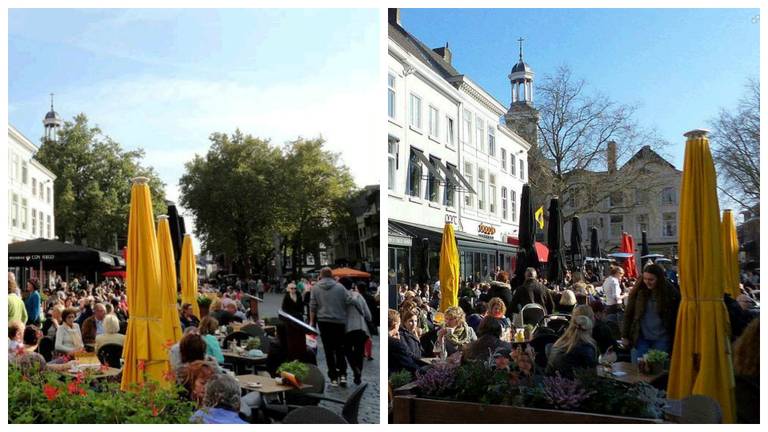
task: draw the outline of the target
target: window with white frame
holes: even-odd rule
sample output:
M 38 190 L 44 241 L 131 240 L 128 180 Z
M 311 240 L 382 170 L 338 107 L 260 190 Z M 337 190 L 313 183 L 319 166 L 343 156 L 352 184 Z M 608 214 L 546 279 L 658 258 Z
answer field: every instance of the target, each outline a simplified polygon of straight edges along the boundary
M 436 203 L 439 202 L 439 188 L 440 182 L 438 178 L 432 174 L 432 170 L 428 170 L 428 174 L 427 187 L 425 198 L 432 202 Z M 433 166 L 435 166 L 434 158 L 430 156 L 429 159 Z
M 495 137 L 495 125 L 490 123 L 489 122 L 488 129 L 488 152 L 490 156 L 494 156 L 494 158 L 496 154 Z
M 435 107 L 430 105 L 429 108 L 429 135 L 436 138 L 439 138 L 439 111 Z
M 28 225 L 28 202 L 26 198 L 22 198 L 21 201 L 21 226 L 22 230 L 26 230 Z
M 511 218 L 513 222 L 517 222 L 517 198 L 516 191 L 514 190 L 510 190 L 510 202 Z
M 18 194 L 12 194 L 11 220 L 12 226 L 14 227 L 18 227 L 19 221 L 19 198 Z
M 409 125 L 417 129 L 421 129 L 422 125 L 422 113 L 421 98 L 413 93 L 410 96 L 410 121 Z
M 471 186 L 473 183 L 473 166 L 470 162 L 465 162 L 464 167 L 464 177 Z M 469 207 L 473 207 L 474 203 L 473 196 L 468 190 L 464 195 L 465 199 L 465 206 Z
M 478 210 L 485 210 L 486 200 L 486 194 L 487 194 L 486 190 L 485 169 L 478 167 L 477 184 L 477 188 L 479 196 L 478 197 Z
M 676 198 L 675 189 L 671 187 L 668 187 L 663 189 L 661 195 L 662 201 L 662 205 L 675 205 L 676 203 Z
M 505 149 L 501 147 L 500 151 L 500 155 L 501 165 L 502 170 L 505 171 L 507 170 L 507 154 Z
M 47 215 L 46 217 L 47 225 L 47 238 L 52 238 L 52 229 L 51 231 L 52 226 L 52 222 L 51 215 Z
M 472 145 L 472 113 L 468 110 L 464 110 L 463 115 L 463 121 L 464 127 L 462 133 L 463 138 L 463 142 L 468 145 Z
M 398 164 L 398 151 L 399 143 L 395 140 L 389 140 L 388 147 L 388 186 L 389 190 L 395 190 L 397 168 Z
M 46 191 L 46 199 L 47 203 L 51 204 L 51 187 L 49 186 Z
M 412 151 L 409 159 L 408 182 L 408 194 L 414 197 L 421 197 L 421 184 L 422 170 L 421 163 L 416 154 Z
M 623 215 L 610 215 L 610 233 L 611 237 L 617 238 L 621 237 L 622 233 L 624 230 L 624 224 L 623 226 L 624 220 Z
M 573 187 L 568 190 L 567 200 L 566 204 L 568 208 L 574 209 L 580 207 L 580 200 L 581 188 L 577 187 Z
M 445 121 L 446 119 L 446 143 L 449 147 L 453 147 L 455 144 L 455 128 L 454 119 L 446 115 Z
M 501 188 L 501 192 L 502 214 L 502 218 L 503 220 L 507 220 L 508 216 L 508 211 L 507 192 L 507 188 L 503 186 Z
M 23 160 L 22 163 L 21 176 L 22 174 L 22 183 L 26 185 L 28 182 L 28 165 L 27 161 Z
M 663 237 L 677 237 L 677 226 L 676 213 L 672 212 L 663 212 L 662 227 L 663 231 L 662 232 Z
M 443 204 L 448 207 L 455 207 L 455 197 L 456 189 L 455 185 L 454 185 L 449 182 L 447 182 L 444 188 L 444 193 Z M 446 166 L 451 173 L 456 167 L 449 163 Z
M 640 188 L 636 188 L 635 191 L 635 204 L 641 205 L 649 203 L 648 202 L 648 192 L 646 189 Z
M 475 137 L 476 147 L 479 151 L 484 153 L 486 152 L 484 135 L 485 133 L 484 126 L 485 122 L 478 116 L 476 116 L 475 120 L 476 130 Z
M 637 234 L 638 236 L 642 235 L 643 230 L 644 231 L 648 232 L 648 215 L 646 214 L 640 214 L 636 216 Z
M 525 180 L 525 161 L 524 159 L 520 159 L 519 162 L 519 176 L 521 180 Z
M 42 181 L 40 181 L 39 184 L 39 196 L 40 200 L 42 200 L 44 195 L 43 193 L 44 189 L 44 185 Z
M 396 118 L 396 76 L 392 73 L 388 73 L 388 114 L 389 118 L 394 119 Z
M 12 177 L 14 181 L 19 181 L 20 159 L 17 153 L 13 153 L 12 156 L 12 168 L 13 172 Z
M 32 193 L 33 197 L 37 195 L 37 179 L 33 177 L 32 180 Z
M 512 176 L 516 176 L 516 165 L 517 163 L 515 154 L 512 152 L 510 152 L 510 173 Z
M 36 209 L 33 208 L 31 211 L 31 223 L 32 221 L 31 227 L 31 231 L 33 235 L 37 235 L 37 213 Z
M 497 202 L 496 191 L 497 193 L 496 184 L 496 174 L 489 174 L 489 209 L 492 214 L 496 214 L 497 210 Z

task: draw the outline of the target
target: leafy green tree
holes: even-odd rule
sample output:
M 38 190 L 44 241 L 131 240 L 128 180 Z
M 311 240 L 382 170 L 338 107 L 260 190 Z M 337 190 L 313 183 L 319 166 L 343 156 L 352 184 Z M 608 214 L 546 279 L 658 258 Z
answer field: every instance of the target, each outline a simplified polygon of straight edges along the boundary
M 195 233 L 201 241 L 204 250 L 213 253 L 222 253 L 234 260 L 245 274 L 251 273 L 251 255 L 263 255 L 271 250 L 273 232 L 276 226 L 276 208 L 279 202 L 277 173 L 280 167 L 281 155 L 279 150 L 270 146 L 269 140 L 252 137 L 238 130 L 233 134 L 213 133 L 209 138 L 212 146 L 204 157 L 198 155 L 185 165 L 186 171 L 180 180 L 181 194 L 181 204 L 194 215 L 196 223 Z
M 155 214 L 165 213 L 164 185 L 154 170 L 141 164 L 144 154 L 142 149 L 125 151 L 118 142 L 103 134 L 99 127 L 89 125 L 86 115 L 81 113 L 70 122 L 65 122 L 57 141 L 44 140 L 36 155 L 37 159 L 57 176 L 54 185 L 54 206 L 56 217 L 56 234 L 60 239 L 91 247 L 115 251 L 116 239 L 126 239 L 130 202 L 131 178 L 139 176 L 149 177 Z
M 348 168 L 340 163 L 338 154 L 323 149 L 323 138 L 309 139 L 300 138 L 287 144 L 285 148 L 281 172 L 279 172 L 282 203 L 279 210 L 280 218 L 280 231 L 291 247 L 294 265 L 299 269 L 305 255 L 314 254 L 318 263 L 320 243 L 328 244 L 333 231 L 344 226 L 349 211 L 347 203 L 354 190 L 354 183 Z

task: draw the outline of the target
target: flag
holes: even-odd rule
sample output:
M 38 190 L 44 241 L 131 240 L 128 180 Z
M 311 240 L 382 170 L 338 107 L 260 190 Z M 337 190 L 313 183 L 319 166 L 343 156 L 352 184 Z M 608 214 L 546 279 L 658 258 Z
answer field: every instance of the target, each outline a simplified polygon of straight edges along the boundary
M 535 219 L 538 223 L 540 229 L 544 229 L 544 210 L 542 205 L 535 213 Z

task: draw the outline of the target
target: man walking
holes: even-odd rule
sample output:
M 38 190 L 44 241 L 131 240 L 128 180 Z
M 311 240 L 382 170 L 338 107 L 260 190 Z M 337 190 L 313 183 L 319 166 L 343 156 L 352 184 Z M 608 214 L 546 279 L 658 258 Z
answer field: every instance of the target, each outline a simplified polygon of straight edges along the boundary
M 310 325 L 313 326 L 317 323 L 326 358 L 329 378 L 332 386 L 346 386 L 347 382 L 346 373 L 347 366 L 345 356 L 344 340 L 346 329 L 347 314 L 346 309 L 350 296 L 346 289 L 332 277 L 331 268 L 325 267 L 320 270 L 320 279 L 312 288 L 310 298 Z

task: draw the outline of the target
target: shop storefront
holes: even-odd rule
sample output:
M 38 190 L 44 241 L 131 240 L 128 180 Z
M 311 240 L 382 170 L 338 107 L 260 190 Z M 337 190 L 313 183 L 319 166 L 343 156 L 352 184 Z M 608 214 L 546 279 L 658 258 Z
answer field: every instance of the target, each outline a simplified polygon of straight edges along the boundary
M 515 246 L 457 230 L 455 234 L 459 251 L 460 267 L 460 276 L 462 281 L 478 282 L 491 280 L 498 267 L 506 271 L 511 271 L 512 259 L 518 250 Z M 442 228 L 431 227 L 403 222 L 390 219 L 389 226 L 397 231 L 408 233 L 412 240 L 410 249 L 412 268 L 410 284 L 421 283 L 431 283 L 439 278 L 439 256 L 442 239 Z M 390 241 L 390 267 L 392 267 L 393 253 L 397 253 L 397 246 Z

